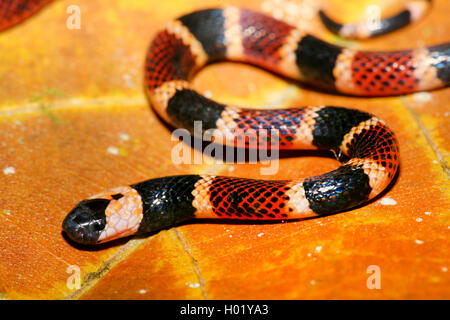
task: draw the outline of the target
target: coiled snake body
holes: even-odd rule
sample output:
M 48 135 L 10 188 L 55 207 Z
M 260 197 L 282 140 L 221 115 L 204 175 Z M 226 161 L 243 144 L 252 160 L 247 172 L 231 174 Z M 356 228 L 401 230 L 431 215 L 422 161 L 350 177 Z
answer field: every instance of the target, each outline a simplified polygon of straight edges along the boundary
M 394 133 L 379 119 L 365 112 L 334 106 L 314 106 L 276 110 L 258 110 L 226 105 L 208 99 L 191 88 L 189 80 L 196 71 L 212 61 L 229 60 L 250 63 L 288 77 L 345 94 L 371 96 L 402 94 L 447 86 L 450 81 L 450 43 L 420 49 L 391 52 L 364 52 L 341 47 L 324 42 L 285 23 L 255 11 L 233 7 L 195 11 L 169 23 L 156 34 L 145 57 L 145 84 L 153 107 L 163 119 L 174 126 L 189 129 L 193 135 L 203 134 L 194 131 L 194 121 L 202 121 L 202 128 L 224 138 L 222 143 L 233 147 L 294 149 L 311 148 L 332 150 L 349 158 L 335 171 L 309 178 L 292 180 L 260 180 L 208 175 L 185 175 L 157 178 L 103 192 L 81 202 L 68 214 L 63 223 L 63 229 L 73 240 L 86 244 L 95 244 L 126 236 L 160 230 L 194 218 L 207 218 L 261 220 L 295 219 L 329 214 L 358 206 L 382 192 L 394 177 L 399 165 L 399 149 Z

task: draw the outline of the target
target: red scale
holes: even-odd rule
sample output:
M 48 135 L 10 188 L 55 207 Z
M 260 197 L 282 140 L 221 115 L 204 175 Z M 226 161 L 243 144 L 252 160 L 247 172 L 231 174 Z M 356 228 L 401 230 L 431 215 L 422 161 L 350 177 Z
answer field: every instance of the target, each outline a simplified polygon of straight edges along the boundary
M 243 36 L 242 43 L 246 57 L 246 61 L 259 65 L 263 65 L 265 68 L 276 71 L 278 68 L 278 63 L 281 58 L 278 51 L 285 43 L 287 37 L 294 28 L 287 24 L 263 14 L 248 10 L 242 10 L 240 21 Z
M 155 38 L 148 52 L 146 63 L 146 82 L 148 87 L 153 89 L 158 87 L 166 81 L 177 80 L 186 80 L 190 72 L 195 65 L 195 57 L 190 50 L 190 48 L 184 44 L 182 40 L 171 34 L 166 31 L 161 31 Z M 153 71 L 148 71 L 150 67 Z
M 413 51 L 402 51 L 400 52 L 387 53 L 385 52 L 360 52 L 355 55 L 352 64 L 352 76 L 354 85 L 360 89 L 366 95 L 370 96 L 398 94 L 416 91 L 419 80 L 415 78 L 414 73 L 416 66 L 413 60 Z
M 210 187 L 209 191 L 210 195 L 210 201 L 213 207 L 213 212 L 219 216 L 238 219 L 282 219 L 287 217 L 290 209 L 287 204 L 289 197 L 285 194 L 290 188 L 286 185 L 289 181 L 268 181 L 249 179 L 244 179 L 229 177 L 216 177 Z

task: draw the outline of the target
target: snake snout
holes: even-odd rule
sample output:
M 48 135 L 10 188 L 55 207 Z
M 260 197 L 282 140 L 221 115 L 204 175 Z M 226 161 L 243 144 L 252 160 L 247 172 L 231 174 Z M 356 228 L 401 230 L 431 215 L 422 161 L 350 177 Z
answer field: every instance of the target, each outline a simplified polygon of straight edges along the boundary
M 78 243 L 87 244 L 93 244 L 97 243 L 101 232 L 105 229 L 106 223 L 105 209 L 111 201 L 107 199 L 89 199 L 81 202 L 70 212 L 64 220 L 62 225 L 63 229 L 70 238 Z

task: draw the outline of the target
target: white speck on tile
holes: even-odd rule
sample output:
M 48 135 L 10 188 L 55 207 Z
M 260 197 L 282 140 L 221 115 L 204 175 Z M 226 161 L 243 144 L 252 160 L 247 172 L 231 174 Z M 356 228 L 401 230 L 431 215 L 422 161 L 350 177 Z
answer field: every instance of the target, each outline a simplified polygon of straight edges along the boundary
M 119 133 L 119 138 L 123 141 L 128 141 L 130 140 L 130 136 L 126 133 Z
M 318 246 L 315 248 L 315 252 L 320 253 L 322 249 L 322 246 Z
M 263 2 L 261 8 L 262 6 L 262 10 L 266 12 L 270 12 L 272 10 L 272 6 L 271 2 L 267 1 L 265 2 Z
M 187 284 L 190 288 L 196 288 L 200 287 L 200 283 L 191 283 Z
M 16 172 L 14 167 L 6 167 L 3 171 L 4 174 L 7 175 L 11 174 L 15 174 Z
M 316 281 L 315 280 L 311 280 L 310 283 L 311 285 L 315 285 L 316 283 Z
M 423 220 L 423 219 L 419 217 L 419 218 L 414 219 L 418 222 L 422 222 Z
M 232 238 L 232 235 L 230 233 L 229 237 Z
M 447 267 L 443 267 L 440 269 L 444 272 L 447 272 L 448 270 L 448 268 Z
M 118 155 L 119 153 L 119 149 L 116 147 L 114 147 L 110 146 L 109 148 L 108 146 L 107 152 L 114 155 Z
M 123 79 L 125 82 L 126 86 L 130 87 L 134 87 L 134 81 L 133 83 L 131 75 L 127 74 L 125 74 L 123 75 Z
M 264 233 L 260 233 L 256 236 L 261 237 L 263 234 L 264 236 Z
M 438 161 L 436 160 L 431 161 L 435 164 L 438 164 Z
M 205 90 L 204 92 L 204 96 L 209 99 L 210 98 L 213 96 L 212 92 L 209 90 Z
M 235 169 L 235 167 L 233 166 L 229 166 L 228 169 L 229 172 L 233 172 Z
M 148 291 L 144 289 L 140 289 L 142 290 L 139 290 L 139 291 L 140 294 L 144 294 Z
M 275 19 L 281 20 L 283 18 L 284 14 L 283 10 L 280 9 L 280 8 L 276 8 L 273 10 L 273 14 L 272 14 Z
M 7 209 L 6 209 L 1 212 L 1 213 L 5 214 L 9 216 L 11 215 L 11 211 Z
M 417 244 L 423 244 L 424 242 L 424 241 L 416 239 L 415 242 Z
M 311 257 L 311 253 L 308 253 L 307 256 L 310 257 Z
M 430 93 L 426 92 L 419 92 L 412 95 L 413 100 L 417 102 L 427 102 L 432 100 L 432 95 Z
M 254 92 L 257 91 L 257 87 L 255 83 L 251 82 L 247 84 L 248 89 L 250 92 Z
M 395 205 L 398 203 L 395 200 L 389 197 L 385 197 L 381 199 L 381 204 L 384 205 Z
M 423 214 L 427 215 L 431 215 L 431 212 L 428 211 Z

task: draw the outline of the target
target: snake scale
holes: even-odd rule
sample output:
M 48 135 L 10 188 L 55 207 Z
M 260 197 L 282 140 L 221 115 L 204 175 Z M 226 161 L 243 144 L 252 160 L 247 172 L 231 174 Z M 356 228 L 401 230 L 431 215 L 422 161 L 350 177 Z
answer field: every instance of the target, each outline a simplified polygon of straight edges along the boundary
M 395 135 L 382 120 L 368 113 L 353 109 L 334 106 L 313 106 L 283 109 L 250 109 L 218 103 L 200 94 L 191 87 L 190 80 L 199 69 L 212 62 L 227 60 L 248 63 L 296 80 L 333 92 L 361 96 L 383 96 L 403 94 L 445 87 L 450 83 L 450 44 L 446 43 L 425 48 L 399 51 L 360 51 L 327 43 L 286 23 L 256 11 L 230 6 L 192 12 L 170 22 L 154 36 L 145 59 L 145 86 L 154 110 L 172 126 L 189 130 L 193 136 L 200 136 L 208 130 L 224 139 L 215 142 L 232 147 L 277 149 L 322 149 L 331 150 L 347 157 L 338 169 L 314 177 L 290 180 L 266 180 L 206 175 L 182 175 L 157 178 L 103 192 L 80 202 L 63 220 L 63 229 L 72 240 L 84 244 L 96 244 L 127 236 L 157 231 L 196 218 L 240 219 L 249 220 L 276 220 L 297 219 L 332 214 L 363 204 L 382 192 L 392 181 L 399 166 L 399 148 Z M 320 11 L 321 18 L 331 30 L 345 36 L 361 38 L 379 35 L 393 30 L 412 21 L 420 15 L 419 8 L 412 6 L 404 13 L 382 21 L 380 29 L 371 33 L 361 27 L 348 27 L 340 25 Z M 47 0 L 0 1 L 0 30 L 6 29 L 27 18 L 51 1 Z M 201 121 L 203 133 L 194 131 L 194 121 Z

